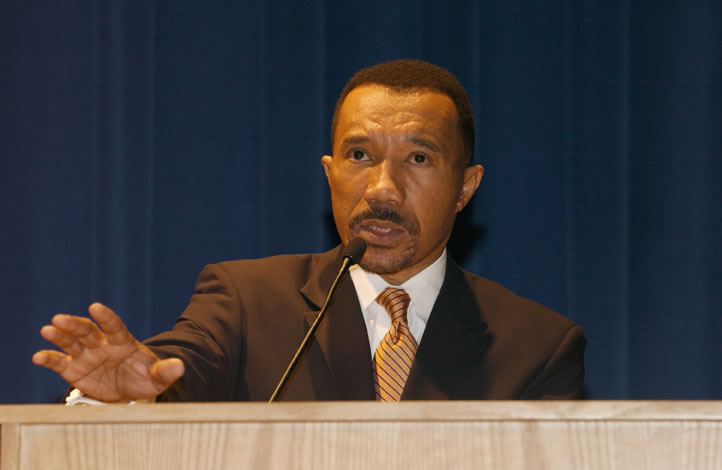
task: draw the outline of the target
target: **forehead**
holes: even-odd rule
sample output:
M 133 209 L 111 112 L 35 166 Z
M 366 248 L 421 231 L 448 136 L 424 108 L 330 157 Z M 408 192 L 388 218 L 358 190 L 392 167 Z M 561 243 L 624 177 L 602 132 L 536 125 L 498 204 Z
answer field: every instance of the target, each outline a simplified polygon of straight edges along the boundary
M 339 137 L 353 131 L 394 130 L 405 131 L 421 127 L 429 131 L 446 134 L 451 132 L 458 137 L 458 115 L 453 101 L 446 95 L 437 91 L 425 89 L 416 89 L 396 91 L 382 85 L 368 84 L 353 89 L 345 98 L 340 108 L 334 137 Z M 450 138 L 450 134 L 438 137 Z

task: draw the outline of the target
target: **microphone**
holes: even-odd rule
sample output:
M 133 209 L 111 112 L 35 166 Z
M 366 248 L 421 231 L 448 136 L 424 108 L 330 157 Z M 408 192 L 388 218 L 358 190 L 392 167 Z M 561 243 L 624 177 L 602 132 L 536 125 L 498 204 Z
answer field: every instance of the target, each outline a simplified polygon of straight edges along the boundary
M 343 254 L 344 262 L 348 259 L 351 263 L 345 268 L 348 269 L 351 265 L 356 264 L 360 261 L 362 257 L 365 252 L 367 246 L 365 240 L 357 237 L 350 240 L 348 244 L 344 249 Z M 342 265 L 342 271 L 344 268 Z
M 308 331 L 271 396 L 268 403 L 276 401 L 286 384 L 293 371 L 308 347 L 309 344 L 325 315 L 340 281 L 347 272 L 350 267 L 360 261 L 366 249 L 366 241 L 358 237 L 350 240 L 348 244 L 343 251 L 343 261 L 340 269 L 332 285 L 321 309 Z

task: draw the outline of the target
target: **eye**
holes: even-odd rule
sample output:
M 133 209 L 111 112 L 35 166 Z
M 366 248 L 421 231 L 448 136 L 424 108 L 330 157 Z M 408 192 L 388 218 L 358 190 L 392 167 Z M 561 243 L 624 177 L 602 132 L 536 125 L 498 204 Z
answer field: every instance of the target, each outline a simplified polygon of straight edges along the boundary
M 357 161 L 362 161 L 368 158 L 368 156 L 366 152 L 362 150 L 356 149 L 351 152 L 350 157 L 352 160 Z
M 415 154 L 411 156 L 411 161 L 415 164 L 419 165 L 424 164 L 428 162 L 428 158 L 426 155 L 422 154 Z

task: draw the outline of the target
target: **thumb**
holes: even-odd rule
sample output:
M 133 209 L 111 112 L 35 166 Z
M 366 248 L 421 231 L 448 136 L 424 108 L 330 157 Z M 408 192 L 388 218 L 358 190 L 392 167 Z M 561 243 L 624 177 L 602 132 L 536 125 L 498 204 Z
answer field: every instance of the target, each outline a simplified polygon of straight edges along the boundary
M 178 358 L 171 358 L 157 361 L 151 368 L 151 375 L 158 385 L 165 389 L 182 376 L 185 370 L 184 365 L 182 360 Z

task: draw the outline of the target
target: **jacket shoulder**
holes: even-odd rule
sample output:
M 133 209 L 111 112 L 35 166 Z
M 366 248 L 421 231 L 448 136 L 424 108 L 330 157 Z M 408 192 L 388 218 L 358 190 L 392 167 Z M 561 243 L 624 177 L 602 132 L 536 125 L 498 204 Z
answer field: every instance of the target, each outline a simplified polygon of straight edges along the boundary
M 207 279 L 225 278 L 244 289 L 259 289 L 270 287 L 274 290 L 289 287 L 297 288 L 316 273 L 332 265 L 336 257 L 337 248 L 324 253 L 286 254 L 254 259 L 241 259 L 206 265 L 199 275 L 197 287 L 202 286 Z
M 547 328 L 554 327 L 567 330 L 574 326 L 574 322 L 568 318 L 543 305 L 519 295 L 504 286 L 478 275 L 462 270 L 465 279 L 487 321 L 508 323 L 535 326 L 543 325 Z
M 320 254 L 292 254 L 290 255 L 277 255 L 263 258 L 251 259 L 242 259 L 222 262 L 215 265 L 216 268 L 224 270 L 233 278 L 240 277 L 257 279 L 261 282 L 266 281 L 271 282 L 278 281 L 279 277 L 285 278 L 302 277 L 307 276 L 310 271 L 316 262 Z

